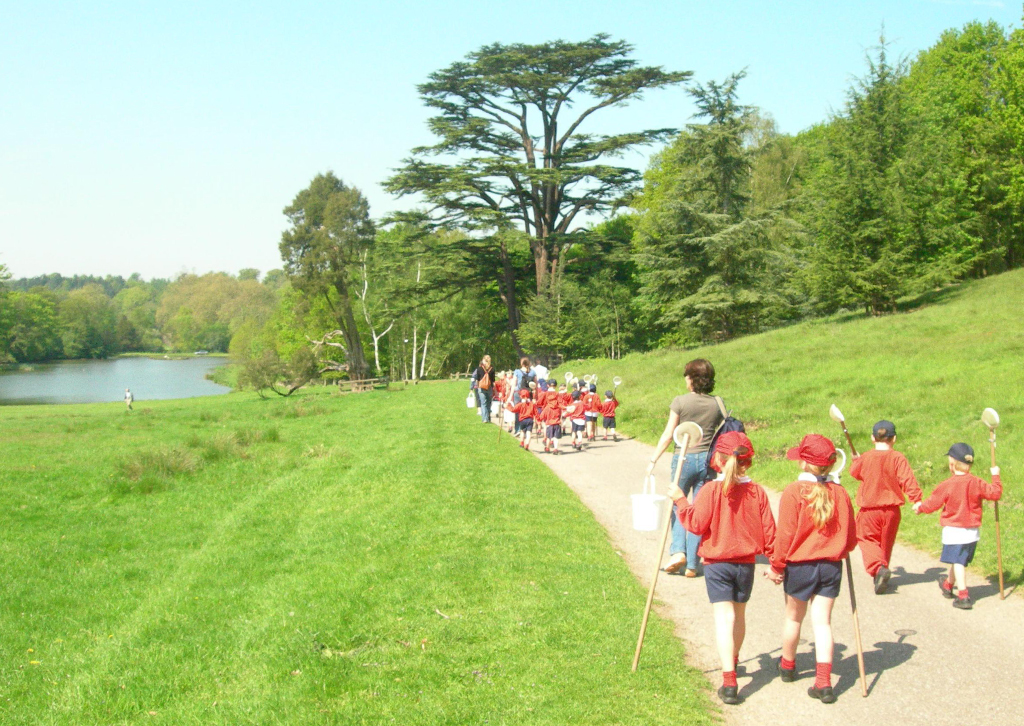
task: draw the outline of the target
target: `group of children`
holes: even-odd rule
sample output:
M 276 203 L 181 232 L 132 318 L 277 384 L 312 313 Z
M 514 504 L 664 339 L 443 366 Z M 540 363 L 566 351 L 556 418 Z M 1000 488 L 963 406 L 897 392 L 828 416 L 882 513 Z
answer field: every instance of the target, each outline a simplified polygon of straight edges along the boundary
M 586 443 L 596 440 L 598 415 L 603 416 L 604 440 L 611 436 L 614 441 L 618 440 L 616 429 L 616 410 L 619 404 L 615 390 L 607 390 L 602 401 L 594 384 L 575 380 L 559 386 L 555 379 L 530 381 L 527 387 L 518 390 L 512 373 L 506 372 L 499 375 L 495 383 L 495 401 L 499 402 L 502 410 L 509 412 L 508 429 L 520 439 L 520 447 L 529 451 L 535 427 L 544 443 L 544 452 L 559 454 L 559 443 L 568 424 L 572 448 L 582 452 Z
M 691 505 L 676 485 L 668 493 L 675 503 L 681 525 L 702 538 L 699 553 L 703 559 L 706 588 L 713 607 L 718 648 L 724 679 L 717 693 L 725 704 L 739 704 L 736 670 L 745 633 L 745 609 L 753 587 L 755 557 L 763 554 L 771 564 L 764 576 L 785 589 L 786 604 L 779 672 L 782 682 L 795 681 L 797 649 L 802 622 L 810 610 L 815 642 L 816 677 L 807 694 L 827 704 L 836 700 L 831 681 L 833 642 L 830 615 L 842 581 L 842 561 L 859 544 L 867 571 L 874 579 L 875 593 L 885 592 L 890 575 L 889 562 L 900 520 L 900 508 L 909 496 L 917 514 L 942 510 L 942 562 L 950 565 L 949 573 L 940 577 L 941 593 L 961 609 L 972 608 L 964 577 L 964 568 L 974 557 L 982 516 L 982 500 L 999 500 L 1002 490 L 998 467 L 992 467 L 992 484 L 970 474 L 975 452 L 965 443 L 954 444 L 947 453 L 950 475 L 925 501 L 906 458 L 893 448 L 896 435 L 893 423 L 880 420 L 873 429 L 874 449 L 854 459 L 850 473 L 861 482 L 857 497 L 859 512 L 855 515 L 850 497 L 838 482 L 836 446 L 826 437 L 811 433 L 787 452 L 787 458 L 799 463 L 800 474 L 781 494 L 778 519 L 773 518 L 766 491 L 745 475 L 753 463 L 754 447 L 744 432 L 721 433 L 711 452 L 711 466 L 719 475 L 703 487 Z

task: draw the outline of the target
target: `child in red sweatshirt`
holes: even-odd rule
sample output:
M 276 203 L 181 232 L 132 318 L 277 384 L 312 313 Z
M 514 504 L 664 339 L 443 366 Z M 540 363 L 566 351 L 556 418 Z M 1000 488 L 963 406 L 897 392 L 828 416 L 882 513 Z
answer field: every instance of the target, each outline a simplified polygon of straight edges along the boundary
M 877 595 L 885 592 L 891 575 L 889 565 L 901 518 L 901 508 L 908 498 L 914 503 L 921 501 L 922 493 L 906 457 L 893 449 L 896 436 L 895 424 L 883 419 L 875 424 L 872 431 L 874 449 L 855 458 L 850 469 L 851 476 L 862 482 L 855 497 L 859 508 L 856 519 L 857 536 L 866 572 L 874 578 L 874 590 Z
M 607 440 L 610 429 L 613 441 L 617 441 L 615 412 L 619 404 L 613 389 L 605 391 L 605 399 L 599 408 L 603 418 L 604 433 L 603 440 Z
M 999 467 L 990 468 L 993 479 L 991 484 L 969 473 L 975 457 L 973 449 L 965 443 L 956 443 L 947 452 L 949 469 L 952 476 L 939 484 L 928 499 L 914 505 L 914 512 L 924 514 L 944 509 L 939 523 L 943 526 L 942 535 L 942 555 L 939 561 L 951 565 L 948 574 L 940 577 L 939 582 L 943 596 L 954 599 L 953 586 L 955 582 L 956 592 L 953 606 L 959 609 L 972 610 L 973 604 L 966 586 L 965 568 L 973 559 L 980 536 L 980 526 L 982 522 L 982 500 L 998 501 L 1001 497 L 1002 487 Z
M 676 505 L 679 521 L 689 531 L 703 538 L 698 551 L 705 563 L 705 582 L 714 613 L 717 644 L 723 672 L 723 685 L 717 691 L 724 704 L 740 703 L 736 677 L 736 667 L 745 634 L 745 609 L 753 586 L 755 557 L 760 554 L 773 555 L 775 541 L 775 523 L 765 489 L 744 476 L 752 463 L 754 452 L 750 439 L 742 432 L 726 432 L 717 439 L 710 466 L 720 473 L 717 478 L 704 485 L 691 506 L 680 488 L 673 485 L 669 492 Z
M 522 390 L 520 393 L 520 402 L 517 404 L 512 404 L 511 400 L 507 402 L 506 407 L 518 416 L 519 428 L 519 433 L 521 437 L 520 447 L 529 451 L 534 423 L 534 419 L 537 414 L 535 402 L 532 399 L 533 392 L 530 390 Z
M 830 619 L 834 602 L 839 593 L 842 579 L 842 561 L 857 545 L 853 508 L 848 494 L 839 484 L 827 478 L 836 461 L 836 451 L 832 442 L 824 436 L 811 434 L 804 437 L 800 445 L 787 451 L 787 459 L 800 461 L 802 474 L 784 490 L 780 502 L 777 534 L 770 578 L 777 583 L 783 582 L 786 595 L 786 618 L 783 630 L 782 653 L 779 668 L 782 680 L 789 683 L 795 679 L 795 659 L 802 623 L 810 606 L 815 644 L 816 666 L 815 684 L 808 691 L 809 696 L 831 704 L 837 700 L 831 686 L 831 671 L 833 656 L 833 639 Z
M 558 454 L 558 443 L 562 435 L 562 408 L 556 391 L 550 388 L 544 404 L 539 414 L 539 422 L 545 426 L 545 452 L 553 451 L 554 454 Z

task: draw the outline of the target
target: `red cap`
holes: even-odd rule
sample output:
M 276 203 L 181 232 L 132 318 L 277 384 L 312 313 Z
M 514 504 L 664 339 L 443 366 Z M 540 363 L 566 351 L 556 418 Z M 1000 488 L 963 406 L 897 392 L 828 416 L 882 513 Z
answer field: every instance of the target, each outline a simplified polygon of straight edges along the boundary
M 831 440 L 824 436 L 817 434 L 807 434 L 801 441 L 799 446 L 787 450 L 787 459 L 797 461 L 801 460 L 816 466 L 830 466 L 835 463 L 837 457 L 835 447 Z
M 745 465 L 749 465 L 754 455 L 754 449 L 752 443 L 745 433 L 736 431 L 732 431 L 721 434 L 716 441 L 715 452 L 721 453 L 728 456 L 736 455 L 739 462 Z

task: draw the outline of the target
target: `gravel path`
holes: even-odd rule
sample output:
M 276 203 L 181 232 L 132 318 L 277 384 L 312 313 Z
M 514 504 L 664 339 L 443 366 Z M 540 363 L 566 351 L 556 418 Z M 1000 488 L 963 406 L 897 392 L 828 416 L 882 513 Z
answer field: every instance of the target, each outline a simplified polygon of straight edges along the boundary
M 728 724 L 872 724 L 898 719 L 900 724 L 1024 723 L 1024 690 L 1020 684 L 1020 657 L 1024 650 L 1024 598 L 1009 595 L 1000 602 L 997 587 L 975 575 L 967 575 L 975 605 L 973 611 L 958 611 L 940 594 L 935 580 L 945 567 L 928 555 L 898 544 L 894 552 L 889 593 L 876 596 L 856 550 L 852 555 L 870 697 L 861 697 L 847 581 L 832 615 L 836 649 L 832 681 L 839 700 L 833 705 L 821 704 L 805 695 L 814 678 L 813 634 L 807 617 L 797 658 L 797 682 L 785 684 L 777 676 L 784 608 L 782 591 L 760 575 L 767 565 L 759 565 L 752 598 L 747 610 L 747 637 L 740 656 L 747 675 L 738 677 L 743 704 L 722 707 Z M 614 443 L 597 440 L 582 454 L 570 450 L 558 456 L 537 454 L 582 500 L 608 532 L 611 542 L 646 588 L 650 584 L 661 533 L 633 531 L 630 494 L 640 492 L 643 473 L 654 448 L 630 439 Z M 675 622 L 677 634 L 687 642 L 690 663 L 705 671 L 715 689 L 720 685 L 712 616 L 703 580 L 660 574 L 656 602 L 657 613 Z M 660 460 L 655 474 L 662 494 L 668 485 L 670 454 Z M 993 529 L 990 513 L 983 528 L 983 546 L 992 546 Z M 775 508 L 780 496 L 769 490 Z M 638 632 L 642 613 L 637 611 L 635 626 Z M 629 664 L 632 652 L 619 660 Z

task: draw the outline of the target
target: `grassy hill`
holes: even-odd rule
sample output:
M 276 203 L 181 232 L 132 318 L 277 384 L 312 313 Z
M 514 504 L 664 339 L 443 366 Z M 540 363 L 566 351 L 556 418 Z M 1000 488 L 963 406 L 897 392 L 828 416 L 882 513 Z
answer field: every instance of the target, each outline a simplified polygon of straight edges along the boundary
M 610 387 L 613 376 L 621 375 L 619 429 L 654 444 L 662 432 L 673 396 L 686 392 L 683 371 L 687 361 L 701 356 L 712 361 L 717 370 L 717 390 L 737 418 L 744 421 L 759 455 L 751 476 L 767 486 L 781 489 L 795 477 L 795 466 L 784 459 L 784 450 L 812 431 L 830 436 L 842 449 L 847 447 L 838 426 L 828 416 L 830 403 L 841 408 L 859 451 L 870 445 L 870 426 L 884 417 L 897 423 L 897 448 L 908 456 L 926 493 L 948 475 L 945 453 L 953 442 L 967 441 L 978 454 L 977 474 L 988 477 L 989 456 L 988 431 L 979 418 L 984 407 L 994 407 L 1003 419 L 998 431 L 998 458 L 1006 488 L 1000 509 L 1005 572 L 1018 582 L 1024 577 L 1024 420 L 1024 269 L 945 290 L 917 308 L 886 317 L 837 316 L 695 350 L 667 350 L 627 356 L 620 360 L 571 361 L 554 373 L 559 377 L 567 371 L 598 374 L 601 392 Z M 938 515 L 917 516 L 905 509 L 901 537 L 929 552 L 941 550 Z M 994 529 L 989 508 L 975 565 L 987 574 L 996 572 Z M 847 475 L 843 482 L 852 493 L 857 482 Z
M 705 678 L 684 664 L 682 646 L 660 619 L 650 629 L 641 672 L 628 672 L 645 594 L 579 499 L 542 464 L 466 411 L 463 382 L 340 397 L 322 388 L 264 402 L 249 394 L 137 404 L 131 415 L 119 404 L 0 408 L 0 594 L 0 724 L 502 724 L 711 723 Z

